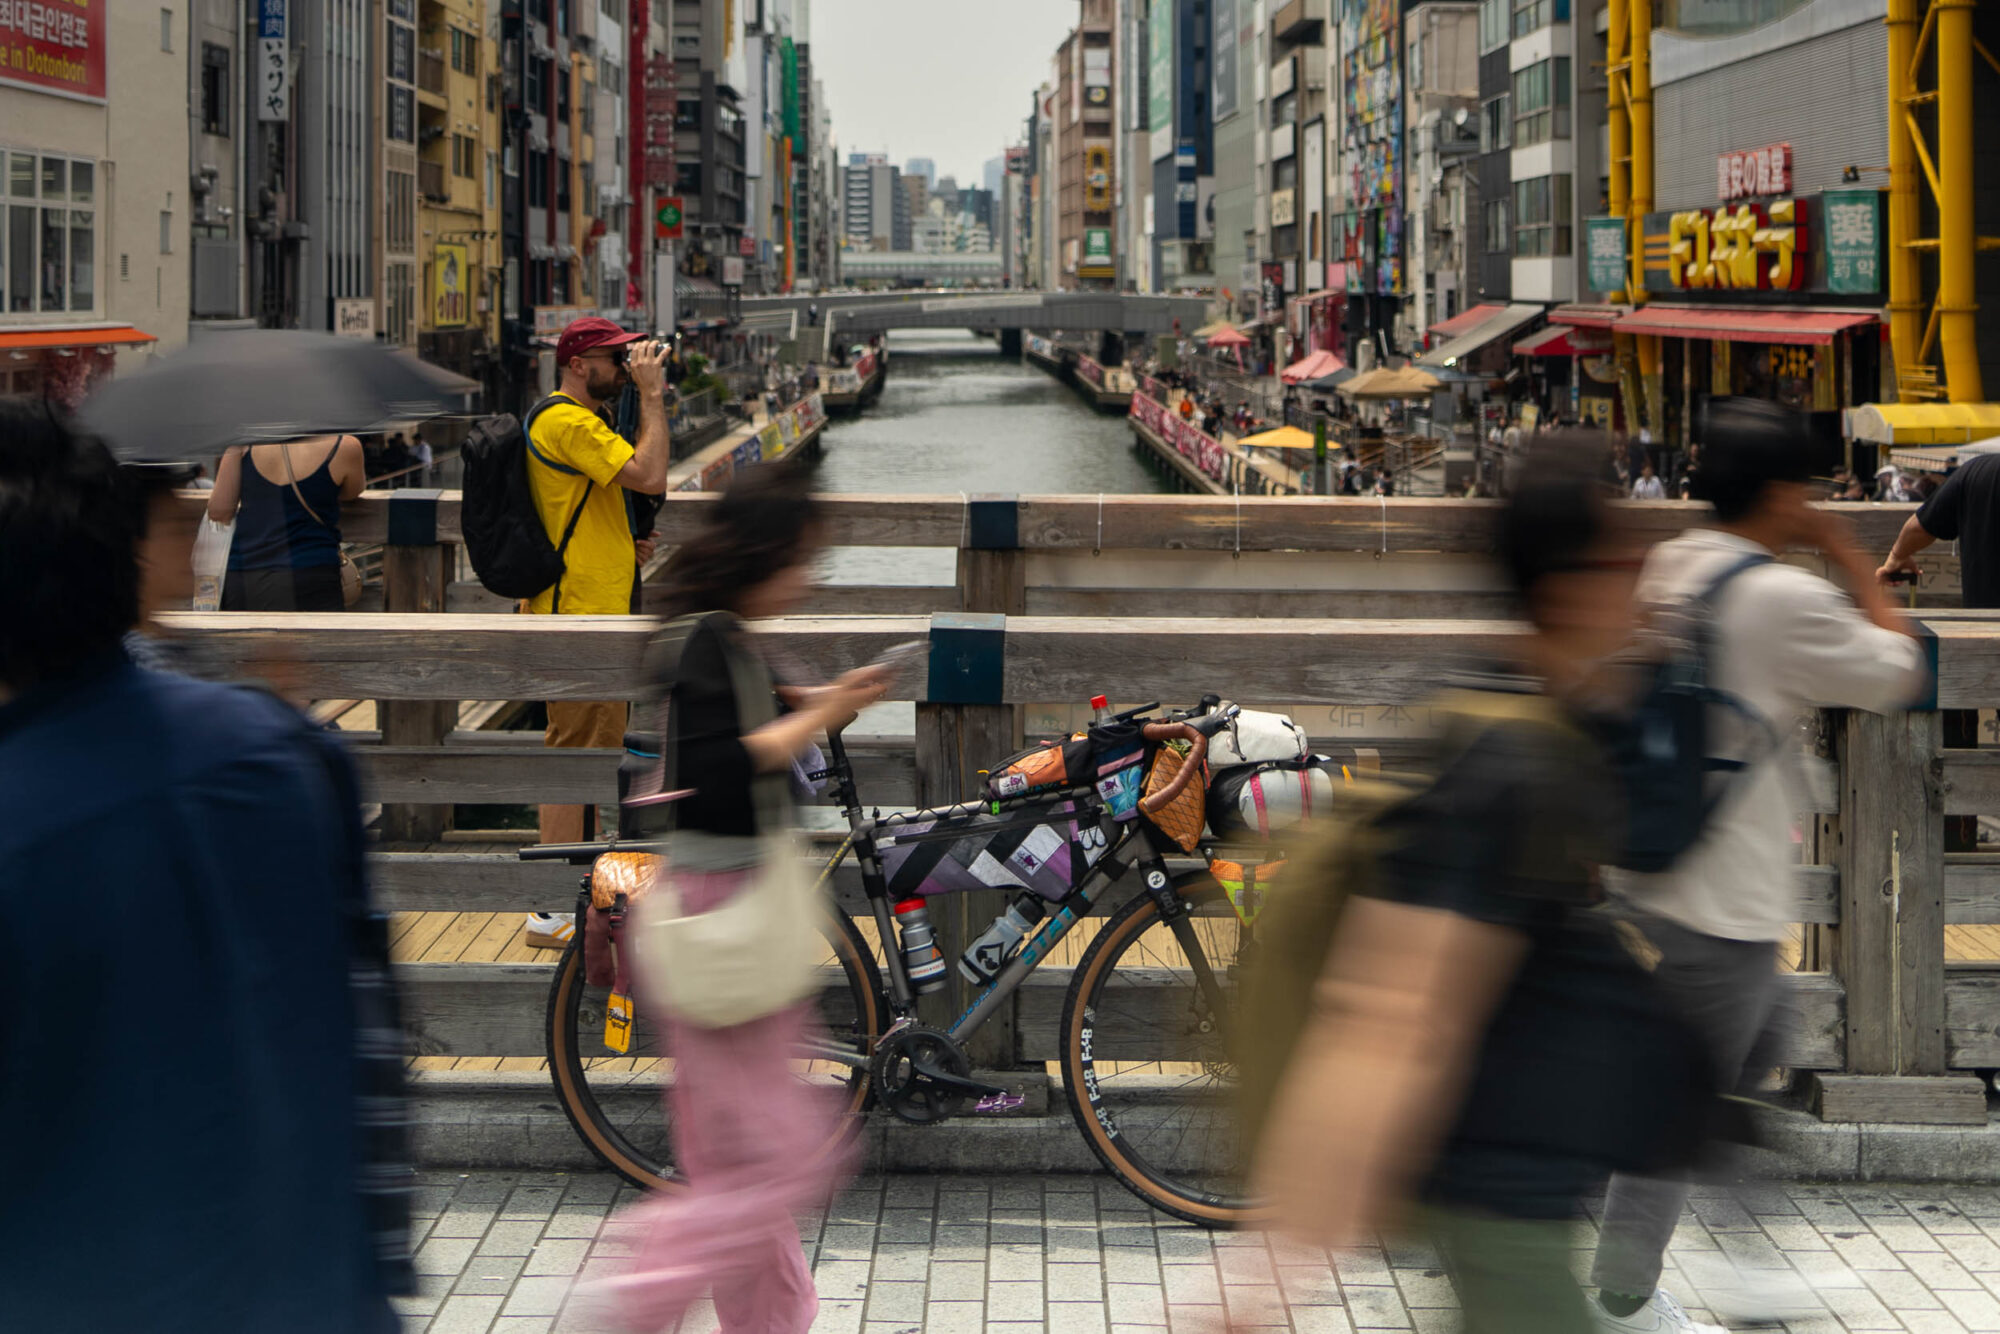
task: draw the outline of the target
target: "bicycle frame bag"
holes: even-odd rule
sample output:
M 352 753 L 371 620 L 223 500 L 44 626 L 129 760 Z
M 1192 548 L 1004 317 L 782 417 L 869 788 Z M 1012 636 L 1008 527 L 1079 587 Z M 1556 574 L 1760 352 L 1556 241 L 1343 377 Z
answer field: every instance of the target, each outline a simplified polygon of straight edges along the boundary
M 1080 734 L 1065 740 L 1043 743 L 1026 749 L 1004 760 L 990 772 L 986 785 L 986 796 L 1003 800 L 1049 791 L 1095 785 L 1096 777 L 1090 741 L 1086 735 Z
M 892 900 L 983 889 L 1029 890 L 1052 902 L 1069 896 L 1111 843 L 1103 809 L 1071 799 L 1020 802 L 996 811 L 975 805 L 889 817 L 876 823 L 874 839 Z
M 1235 718 L 1209 739 L 1208 764 L 1211 770 L 1221 770 L 1242 765 L 1284 761 L 1303 761 L 1311 754 L 1306 731 L 1286 715 L 1240 708 Z M 1229 701 L 1223 701 L 1215 707 L 1222 709 L 1230 707 Z
M 1087 734 L 1094 768 L 1094 786 L 1114 821 L 1123 823 L 1138 815 L 1146 747 L 1140 726 L 1133 721 L 1093 723 Z
M 1336 764 L 1318 757 L 1310 760 L 1280 762 L 1235 767 L 1216 776 L 1208 791 L 1207 816 L 1217 838 L 1245 837 L 1263 839 L 1332 810 L 1335 785 L 1341 780 Z

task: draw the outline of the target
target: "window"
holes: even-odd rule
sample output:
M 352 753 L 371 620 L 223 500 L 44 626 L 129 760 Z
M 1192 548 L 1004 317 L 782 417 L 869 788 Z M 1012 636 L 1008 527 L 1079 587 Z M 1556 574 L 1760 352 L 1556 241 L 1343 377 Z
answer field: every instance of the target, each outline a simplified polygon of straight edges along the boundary
M 1517 256 L 1566 256 L 1572 254 L 1571 195 L 1571 177 L 1565 173 L 1514 182 L 1514 204 L 1515 224 L 1513 253 Z
M 485 156 L 485 195 L 489 201 L 497 201 L 498 165 L 497 154 L 489 151 Z
M 1570 18 L 1570 0 L 1513 0 L 1513 16 L 1512 33 L 1515 38 L 1523 37 L 1553 23 L 1568 22 Z
M 389 120 L 387 130 L 389 138 L 398 142 L 415 143 L 415 106 L 413 89 L 401 87 L 391 87 L 387 89 Z
M 416 217 L 416 177 L 412 172 L 390 171 L 386 173 L 385 234 L 385 248 L 400 251 L 414 250 Z
M 571 115 L 572 93 L 570 72 L 558 69 L 554 75 L 556 102 L 556 119 L 567 122 Z
M 526 72 L 524 92 L 524 106 L 532 113 L 546 114 L 546 103 L 551 62 L 539 57 L 530 57 L 526 63 Z
M 475 140 L 468 136 L 455 134 L 453 138 L 452 153 L 452 169 L 454 175 L 466 179 L 474 179 L 477 174 L 477 153 Z
M 473 35 L 453 27 L 450 31 L 450 62 L 453 69 L 461 73 L 476 77 L 478 73 L 478 39 Z
M 566 158 L 556 157 L 556 202 L 555 206 L 558 212 L 569 212 L 572 207 L 572 173 L 570 160 Z
M 1523 147 L 1555 139 L 1564 139 L 1570 136 L 1570 62 L 1568 58 L 1557 57 L 1528 66 L 1513 73 L 1514 145 Z
M 203 133 L 225 137 L 230 134 L 230 53 L 227 48 L 213 43 L 203 43 L 201 64 L 200 107 Z
M 1503 199 L 1486 202 L 1483 207 L 1484 215 L 1485 248 L 1488 253 L 1505 253 L 1511 248 L 1508 224 L 1508 202 Z
M 527 155 L 527 188 L 528 202 L 531 207 L 547 208 L 549 201 L 549 154 L 538 150 L 530 149 Z
M 1510 146 L 1512 121 L 1512 99 L 1510 94 L 1503 93 L 1483 103 L 1480 127 L 1480 148 L 1482 152 L 1492 152 L 1504 150 Z
M 414 29 L 392 22 L 388 28 L 389 68 L 388 78 L 405 83 L 412 83 L 415 79 L 415 38 Z
M 1479 11 L 1479 48 L 1482 53 L 1504 46 L 1509 39 L 1510 0 L 1480 0 Z
M 160 49 L 164 52 L 170 52 L 174 51 L 173 42 L 173 27 L 174 11 L 169 8 L 161 8 L 160 13 Z

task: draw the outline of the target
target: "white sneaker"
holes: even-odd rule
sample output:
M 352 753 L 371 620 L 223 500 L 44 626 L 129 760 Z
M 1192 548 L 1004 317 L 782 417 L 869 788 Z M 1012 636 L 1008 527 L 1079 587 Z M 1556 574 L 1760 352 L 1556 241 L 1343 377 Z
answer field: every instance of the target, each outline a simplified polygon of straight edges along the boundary
M 1591 1298 L 1594 1315 L 1600 1330 L 1615 1331 L 1619 1334 L 1729 1334 L 1722 1326 L 1694 1322 L 1671 1294 L 1662 1288 L 1656 1288 L 1650 1301 L 1631 1314 L 1623 1317 L 1611 1315 L 1595 1298 Z
M 528 913 L 524 925 L 524 942 L 528 947 L 559 950 L 565 948 L 573 937 L 575 932 L 574 913 Z

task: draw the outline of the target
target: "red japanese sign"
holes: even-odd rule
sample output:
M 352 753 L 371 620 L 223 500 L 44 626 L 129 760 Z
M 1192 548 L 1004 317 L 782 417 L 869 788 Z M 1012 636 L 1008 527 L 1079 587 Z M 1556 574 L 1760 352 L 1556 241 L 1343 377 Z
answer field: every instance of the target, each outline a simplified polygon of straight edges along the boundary
M 1759 148 L 1725 153 L 1718 157 L 1718 198 L 1725 201 L 1754 197 L 1790 194 L 1792 190 L 1791 147 L 1788 142 Z
M 0 83 L 90 100 L 103 100 L 106 93 L 106 0 L 0 0 Z

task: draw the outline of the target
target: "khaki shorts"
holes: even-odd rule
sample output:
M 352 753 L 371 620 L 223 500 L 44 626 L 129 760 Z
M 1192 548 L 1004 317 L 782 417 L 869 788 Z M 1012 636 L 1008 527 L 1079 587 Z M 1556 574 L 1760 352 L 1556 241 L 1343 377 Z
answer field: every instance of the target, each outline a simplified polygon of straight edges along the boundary
M 545 747 L 622 749 L 630 705 L 623 701 L 552 701 L 547 703 L 547 726 L 545 730 Z

